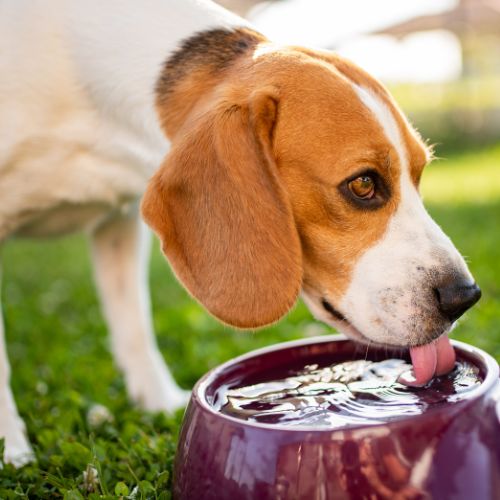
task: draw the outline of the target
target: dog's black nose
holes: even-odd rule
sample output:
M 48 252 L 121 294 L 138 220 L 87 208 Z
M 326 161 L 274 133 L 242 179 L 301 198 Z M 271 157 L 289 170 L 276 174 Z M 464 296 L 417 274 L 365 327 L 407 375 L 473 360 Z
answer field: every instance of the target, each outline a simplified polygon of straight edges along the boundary
M 438 300 L 438 305 L 439 309 L 449 320 L 453 322 L 461 316 L 481 298 L 481 291 L 477 284 L 467 285 L 455 282 L 455 283 L 435 288 L 436 295 Z

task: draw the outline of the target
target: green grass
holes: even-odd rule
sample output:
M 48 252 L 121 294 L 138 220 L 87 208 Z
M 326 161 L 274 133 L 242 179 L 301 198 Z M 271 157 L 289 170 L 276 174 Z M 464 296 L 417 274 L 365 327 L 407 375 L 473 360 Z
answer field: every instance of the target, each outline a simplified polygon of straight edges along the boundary
M 447 110 L 454 110 L 458 108 L 474 110 L 479 110 L 500 107 L 500 99 L 498 91 L 500 83 L 500 75 L 492 74 L 487 76 L 466 78 L 444 84 L 439 83 L 397 84 L 391 85 L 390 89 L 399 104 L 408 112 L 434 112 L 438 109 L 442 111 Z
M 86 496 L 96 498 L 135 494 L 135 498 L 168 498 L 171 484 L 171 468 L 181 416 L 150 415 L 136 409 L 127 401 L 122 378 L 112 363 L 105 329 L 92 283 L 90 265 L 84 237 L 77 237 L 42 242 L 18 241 L 7 244 L 3 253 L 4 273 L 3 296 L 8 348 L 13 371 L 12 386 L 37 456 L 37 463 L 18 470 L 6 465 L 0 472 L 0 498 L 80 498 Z M 453 337 L 478 345 L 500 359 L 500 146 L 435 163 L 424 176 L 423 191 L 430 211 L 467 257 L 472 270 L 483 289 L 483 300 L 463 319 Z M 302 304 L 277 326 L 257 333 L 236 332 L 217 323 L 192 301 L 173 278 L 159 251 L 155 248 L 151 270 L 155 326 L 160 347 L 180 384 L 189 388 L 208 369 L 240 353 L 276 342 L 329 332 L 328 328 L 314 322 Z M 92 426 L 86 415 L 95 404 L 105 405 L 112 414 L 111 420 Z M 92 467 L 98 472 L 98 482 L 87 479 Z

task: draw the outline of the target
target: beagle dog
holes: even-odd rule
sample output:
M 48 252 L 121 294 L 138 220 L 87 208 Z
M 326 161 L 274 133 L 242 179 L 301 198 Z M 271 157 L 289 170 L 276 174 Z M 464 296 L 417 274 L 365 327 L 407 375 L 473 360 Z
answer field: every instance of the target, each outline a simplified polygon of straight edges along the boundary
M 142 216 L 160 238 L 163 250 L 180 282 L 209 312 L 224 323 L 250 330 L 276 322 L 293 307 L 300 293 L 314 316 L 361 342 L 410 348 L 414 369 L 414 383 L 423 384 L 454 366 L 454 353 L 446 335 L 460 315 L 480 298 L 479 290 L 458 251 L 424 209 L 417 187 L 424 167 L 430 160 L 430 152 L 382 85 L 351 62 L 329 52 L 275 44 L 238 17 L 207 0 L 1 0 L 0 9 L 0 239 L 56 235 L 81 229 L 89 233 L 96 279 L 118 366 L 123 370 L 130 398 L 149 410 L 173 410 L 186 403 L 186 393 L 177 387 L 154 341 L 147 284 L 148 232 L 140 223 L 139 202 L 142 196 Z M 3 330 L 0 334 L 0 436 L 5 438 L 5 459 L 18 465 L 33 457 L 9 385 L 9 369 Z

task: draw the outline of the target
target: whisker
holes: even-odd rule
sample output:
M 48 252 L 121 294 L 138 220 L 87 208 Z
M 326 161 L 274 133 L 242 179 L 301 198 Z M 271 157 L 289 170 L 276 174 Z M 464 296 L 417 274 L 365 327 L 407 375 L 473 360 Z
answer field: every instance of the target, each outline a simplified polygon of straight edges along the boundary
M 368 341 L 365 354 L 365 361 L 367 361 L 369 346 L 370 348 L 371 341 L 369 338 Z

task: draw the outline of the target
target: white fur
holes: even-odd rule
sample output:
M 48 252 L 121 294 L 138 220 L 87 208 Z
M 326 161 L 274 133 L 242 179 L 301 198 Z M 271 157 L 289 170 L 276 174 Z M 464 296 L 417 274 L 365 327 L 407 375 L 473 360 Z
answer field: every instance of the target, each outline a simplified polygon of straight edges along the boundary
M 338 307 L 353 326 L 370 340 L 397 345 L 406 345 L 413 342 L 421 342 L 425 336 L 435 336 L 435 332 L 428 330 L 433 322 L 438 330 L 441 325 L 429 320 L 433 315 L 436 306 L 432 288 L 440 274 L 451 273 L 462 276 L 472 284 L 473 280 L 463 259 L 450 240 L 428 214 L 416 189 L 410 178 L 407 151 L 398 125 L 389 108 L 374 94 L 368 90 L 355 86 L 358 96 L 376 117 L 388 140 L 397 153 L 400 166 L 400 204 L 389 222 L 386 232 L 374 246 L 368 249 L 356 263 L 349 287 Z
M 160 129 L 154 109 L 154 87 L 164 63 L 183 40 L 201 30 L 246 25 L 245 21 L 206 0 L 0 0 L 0 200 L 0 241 L 14 235 L 54 235 L 81 229 L 91 232 L 96 277 L 118 365 L 123 369 L 130 396 L 150 410 L 172 410 L 186 403 L 186 394 L 177 387 L 157 348 L 153 334 L 147 288 L 146 260 L 148 256 L 147 234 L 138 225 L 136 203 L 144 191 L 148 179 L 167 153 L 168 143 Z M 6 459 L 19 465 L 32 456 L 8 383 L 9 371 L 2 331 L 0 331 L 0 435 L 6 438 Z
M 408 158 L 399 127 L 391 111 L 384 102 L 371 91 L 362 87 L 357 85 L 353 85 L 354 89 L 362 103 L 373 113 L 384 132 L 389 142 L 396 151 L 400 161 L 401 170 L 408 170 Z

